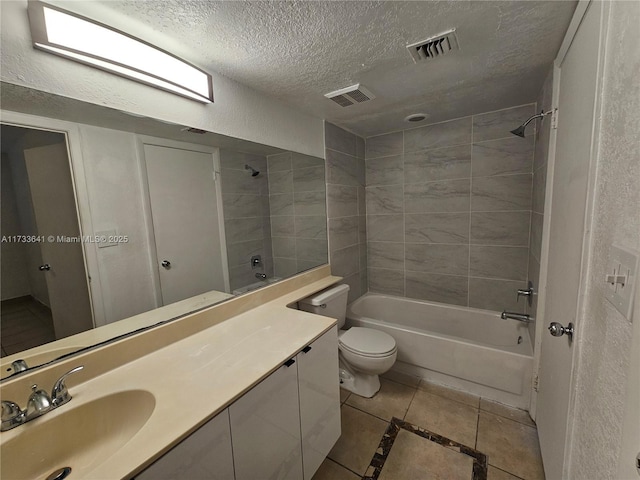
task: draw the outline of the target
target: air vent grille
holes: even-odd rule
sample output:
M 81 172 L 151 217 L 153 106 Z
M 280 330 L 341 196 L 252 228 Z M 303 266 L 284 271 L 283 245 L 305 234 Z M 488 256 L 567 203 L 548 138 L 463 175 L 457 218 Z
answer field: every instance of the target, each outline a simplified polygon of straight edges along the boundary
M 362 103 L 374 99 L 376 95 L 374 95 L 364 87 L 359 84 L 356 84 L 349 87 L 325 94 L 325 97 L 333 101 L 342 107 L 347 107 L 358 103 Z
M 446 54 L 453 50 L 458 50 L 459 46 L 454 28 L 438 35 L 416 43 L 409 45 L 406 47 L 416 63 L 424 60 L 437 58 Z

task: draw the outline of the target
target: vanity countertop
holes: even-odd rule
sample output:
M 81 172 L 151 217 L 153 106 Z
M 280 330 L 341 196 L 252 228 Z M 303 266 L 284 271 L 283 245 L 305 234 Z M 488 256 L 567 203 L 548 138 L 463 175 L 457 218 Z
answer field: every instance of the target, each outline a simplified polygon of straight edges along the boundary
M 70 380 L 69 389 L 73 399 L 70 403 L 22 426 L 2 434 L 4 444 L 22 431 L 95 399 L 127 390 L 146 390 L 155 396 L 155 407 L 147 422 L 123 447 L 101 464 L 73 468 L 74 478 L 129 478 L 138 473 L 281 366 L 286 361 L 335 325 L 337 320 L 293 309 L 286 306 L 339 281 L 338 277 L 327 276 L 238 315 L 234 316 L 201 331 L 77 385 Z M 73 435 L 74 425 L 69 425 L 63 436 Z M 205 315 L 215 311 L 215 307 L 198 315 Z

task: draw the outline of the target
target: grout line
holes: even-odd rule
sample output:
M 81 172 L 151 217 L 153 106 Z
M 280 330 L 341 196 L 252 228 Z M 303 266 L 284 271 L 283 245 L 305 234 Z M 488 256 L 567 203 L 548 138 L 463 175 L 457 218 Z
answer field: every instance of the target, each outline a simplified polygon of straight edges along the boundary
M 474 447 L 477 451 L 478 449 L 478 444 L 479 428 L 480 412 L 480 408 L 478 407 L 477 417 L 476 426 L 476 433 Z
M 360 478 L 364 477 L 363 476 L 351 469 L 335 460 L 327 456 L 326 459 L 327 459 L 350 472 L 354 473 L 356 475 Z
M 351 405 L 345 402 L 344 406 L 345 405 L 359 411 L 360 412 L 368 415 L 375 418 L 376 419 L 383 421 L 388 424 L 390 423 L 390 420 L 385 419 L 363 409 L 359 407 Z
M 486 463 L 497 470 L 499 470 L 512 476 L 519 480 L 524 480 L 523 478 L 516 475 L 508 471 L 491 464 L 488 462 Z

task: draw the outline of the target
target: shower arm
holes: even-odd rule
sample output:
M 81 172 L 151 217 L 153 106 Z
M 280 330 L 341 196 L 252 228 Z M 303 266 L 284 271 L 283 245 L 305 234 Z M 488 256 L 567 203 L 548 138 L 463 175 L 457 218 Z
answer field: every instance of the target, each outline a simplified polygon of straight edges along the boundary
M 538 118 L 542 118 L 548 115 L 553 113 L 553 110 L 549 110 L 548 112 L 544 112 L 544 110 L 537 114 L 532 116 L 523 123 L 521 127 L 523 128 L 527 126 L 533 120 Z

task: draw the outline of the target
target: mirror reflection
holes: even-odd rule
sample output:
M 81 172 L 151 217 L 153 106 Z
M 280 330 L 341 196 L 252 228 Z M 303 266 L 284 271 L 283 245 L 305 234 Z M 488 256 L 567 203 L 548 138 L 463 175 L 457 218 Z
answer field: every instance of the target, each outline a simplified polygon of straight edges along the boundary
M 1 292 L 3 377 L 15 372 L 10 363 L 24 355 L 30 367 L 127 331 L 172 318 L 261 287 L 327 262 L 325 168 L 323 159 L 170 124 L 11 85 L 2 84 L 2 275 Z M 97 333 L 85 338 L 75 334 L 94 328 Z

